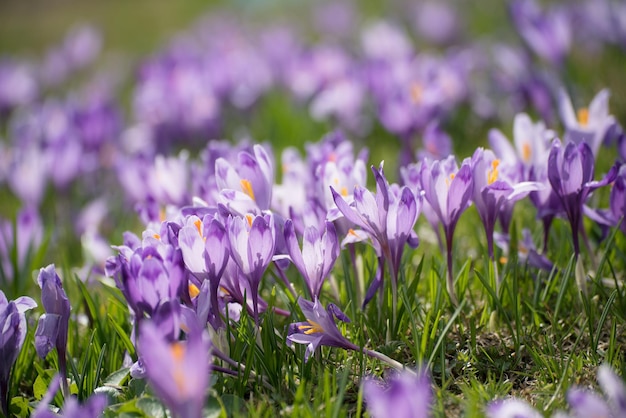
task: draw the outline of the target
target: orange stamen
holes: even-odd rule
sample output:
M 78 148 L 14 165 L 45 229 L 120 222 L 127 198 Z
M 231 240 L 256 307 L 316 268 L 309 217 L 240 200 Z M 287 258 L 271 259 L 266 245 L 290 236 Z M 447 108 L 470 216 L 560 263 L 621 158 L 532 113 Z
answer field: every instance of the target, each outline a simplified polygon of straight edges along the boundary
M 246 179 L 241 179 L 240 182 L 241 188 L 243 192 L 247 195 L 253 200 L 255 200 L 255 197 L 253 189 L 250 181 Z
M 494 159 L 491 164 L 492 168 L 488 173 L 488 183 L 489 185 L 495 182 L 498 178 L 499 173 L 498 170 L 498 166 L 500 165 L 500 161 L 498 159 Z
M 307 319 L 307 320 L 310 325 L 301 325 L 297 328 L 304 331 L 304 334 L 309 335 L 315 333 L 323 333 L 324 331 L 323 327 L 318 323 L 309 319 Z
M 202 231 L 202 221 L 199 219 L 194 222 L 194 226 L 195 226 L 201 238 L 203 236 Z
M 586 108 L 582 108 L 578 110 L 577 115 L 578 120 L 579 124 L 583 127 L 587 127 L 589 122 L 589 110 Z
M 524 162 L 529 162 L 532 154 L 532 149 L 529 143 L 528 142 L 524 142 L 522 146 L 522 158 Z
M 253 220 L 253 216 L 250 214 L 246 214 L 245 217 L 250 227 L 252 226 Z
M 200 292 L 200 291 L 196 285 L 192 283 L 189 283 L 188 287 L 188 291 L 190 296 L 192 299 L 198 296 Z
M 161 237 L 160 236 L 158 233 L 154 233 L 156 234 L 153 234 L 153 238 L 158 239 L 156 240 L 160 240 Z

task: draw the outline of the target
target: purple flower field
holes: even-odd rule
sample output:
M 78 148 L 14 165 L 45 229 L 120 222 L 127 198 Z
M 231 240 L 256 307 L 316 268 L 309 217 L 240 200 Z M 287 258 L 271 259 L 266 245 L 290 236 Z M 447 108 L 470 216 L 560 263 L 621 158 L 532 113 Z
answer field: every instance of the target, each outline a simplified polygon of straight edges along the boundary
M 456 1 L 396 1 L 389 5 L 343 0 L 288 5 L 271 1 L 215 6 L 150 52 L 121 52 L 107 42 L 113 28 L 79 21 L 36 53 L 5 52 L 0 41 L 0 416 L 67 417 L 419 417 L 626 417 L 626 131 L 626 85 L 622 79 L 626 53 L 626 5 L 613 0 L 487 2 L 482 8 Z M 1 6 L 18 17 L 19 6 Z

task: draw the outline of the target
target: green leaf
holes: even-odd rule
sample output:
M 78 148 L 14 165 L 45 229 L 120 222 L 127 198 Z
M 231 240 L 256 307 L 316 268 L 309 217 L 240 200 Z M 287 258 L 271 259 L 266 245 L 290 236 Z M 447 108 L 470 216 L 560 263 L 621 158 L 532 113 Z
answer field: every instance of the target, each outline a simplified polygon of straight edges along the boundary
M 103 384 L 107 386 L 121 387 L 126 381 L 130 375 L 130 368 L 124 367 L 109 375 L 104 381 Z
M 27 399 L 23 397 L 15 397 L 11 399 L 9 410 L 12 416 L 29 416 L 32 410 Z
M 33 385 L 33 390 L 34 396 L 36 400 L 41 400 L 48 390 L 49 385 L 52 379 L 56 372 L 56 370 L 51 369 L 47 369 L 42 372 L 44 373 L 38 375 Z
M 159 418 L 166 418 L 165 408 L 156 398 L 148 397 L 142 397 L 136 401 L 136 406 L 144 412 L 148 417 Z

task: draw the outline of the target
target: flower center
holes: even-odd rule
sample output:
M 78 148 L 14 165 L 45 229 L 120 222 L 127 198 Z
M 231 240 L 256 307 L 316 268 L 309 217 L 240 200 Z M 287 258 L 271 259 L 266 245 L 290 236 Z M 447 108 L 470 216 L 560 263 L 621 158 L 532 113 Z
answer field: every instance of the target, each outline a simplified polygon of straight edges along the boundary
M 304 334 L 309 335 L 315 333 L 324 333 L 324 330 L 322 326 L 318 323 L 309 319 L 307 319 L 309 325 L 300 325 L 297 329 L 304 331 Z
M 488 173 L 488 184 L 490 185 L 495 182 L 498 178 L 499 173 L 498 171 L 498 167 L 500 163 L 500 160 L 496 159 L 492 161 L 491 168 Z

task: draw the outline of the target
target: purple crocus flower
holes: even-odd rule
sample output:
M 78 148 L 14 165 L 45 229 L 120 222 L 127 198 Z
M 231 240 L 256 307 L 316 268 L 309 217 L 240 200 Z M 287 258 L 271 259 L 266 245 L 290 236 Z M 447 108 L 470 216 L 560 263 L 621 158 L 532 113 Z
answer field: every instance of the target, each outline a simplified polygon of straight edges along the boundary
M 400 189 L 390 187 L 385 177 L 382 162 L 379 169 L 372 168 L 376 181 L 376 196 L 364 187 L 354 186 L 354 203 L 350 206 L 336 190 L 330 186 L 336 206 L 346 218 L 369 234 L 375 241 L 375 247 L 389 264 L 392 281 L 392 290 L 395 301 L 400 263 L 405 243 L 416 247 L 418 243 L 417 237 L 413 229 L 418 216 L 421 205 L 409 188 L 405 186 Z M 382 283 L 378 281 L 374 281 L 364 302 L 367 303 Z
M 417 375 L 401 372 L 389 379 L 387 387 L 380 386 L 380 383 L 373 379 L 366 379 L 363 386 L 363 392 L 368 411 L 373 418 L 381 418 L 388 417 L 391 410 L 395 418 L 426 418 L 431 416 L 431 409 L 433 401 L 433 394 L 429 377 L 425 374 Z
M 569 51 L 572 37 L 570 23 L 568 16 L 565 10 L 560 8 L 556 8 L 543 12 L 534 0 L 515 0 L 510 3 L 510 13 L 514 24 L 518 32 L 526 44 L 539 56 L 557 66 L 562 65 L 564 59 Z
M 609 114 L 609 106 L 608 104 L 610 93 L 607 89 L 603 89 L 593 98 L 588 108 L 584 107 L 575 112 L 570 98 L 564 89 L 559 92 L 559 109 L 563 123 L 566 129 L 565 139 L 570 140 L 575 143 L 586 142 L 590 147 L 594 156 L 597 156 L 600 147 L 605 140 L 610 129 L 616 122 L 615 117 Z
M 234 166 L 222 158 L 218 158 L 215 163 L 215 172 L 218 189 L 222 191 L 221 203 L 225 204 L 232 212 L 242 216 L 250 212 L 257 214 L 270 208 L 272 197 L 272 190 L 274 183 L 273 161 L 263 146 L 257 144 L 253 148 L 254 155 L 246 151 L 241 151 L 238 156 L 238 165 Z
M 95 418 L 100 417 L 107 405 L 107 396 L 103 394 L 94 394 L 81 405 L 74 396 L 67 397 L 60 413 L 57 414 L 49 410 L 48 407 L 58 389 L 61 382 L 62 376 L 57 373 L 53 378 L 44 397 L 42 398 L 32 416 L 34 418 L 56 418 L 60 417 L 67 418 Z
M 305 355 L 306 362 L 320 345 L 343 348 L 349 350 L 360 351 L 359 347 L 347 340 L 339 330 L 335 322 L 335 318 L 346 323 L 351 321 L 338 307 L 333 304 L 329 304 L 325 310 L 323 306 L 317 299 L 313 302 L 300 298 L 298 303 L 307 321 L 296 323 L 290 325 L 287 340 L 288 346 L 292 343 L 307 344 Z
M 486 412 L 487 418 L 542 418 L 542 415 L 525 401 L 513 398 L 508 399 L 491 402 L 487 407 Z
M 232 258 L 245 276 L 250 284 L 255 319 L 258 323 L 258 288 L 263 275 L 274 255 L 275 241 L 274 217 L 270 215 L 259 216 L 254 217 L 249 214 L 244 217 L 230 216 L 227 221 L 227 226 Z
M 11 370 L 22 348 L 27 331 L 26 324 L 25 312 L 37 306 L 36 302 L 32 299 L 24 296 L 19 298 L 14 301 L 8 301 L 0 289 L 0 395 L 0 399 L 2 411 L 5 416 L 9 417 L 9 412 L 8 408 L 9 404 L 9 381 Z
M 479 148 L 474 153 L 472 159 L 473 191 L 473 201 L 481 218 L 486 232 L 488 253 L 490 259 L 494 259 L 493 244 L 493 234 L 496 221 L 501 212 L 507 212 L 506 219 L 510 219 L 513 208 L 513 203 L 527 195 L 532 191 L 542 187 L 539 183 L 531 182 L 517 182 L 511 176 L 507 176 L 507 171 L 515 171 L 515 167 L 507 167 L 501 160 L 496 158 L 492 151 Z M 508 233 L 508 229 L 503 232 Z
M 548 162 L 548 177 L 554 192 L 558 195 L 571 226 L 573 237 L 574 250 L 577 257 L 580 252 L 578 233 L 582 227 L 582 218 L 583 204 L 592 191 L 613 181 L 617 175 L 618 167 L 617 163 L 601 181 L 593 181 L 594 173 L 594 159 L 591 149 L 587 143 L 583 142 L 577 145 L 569 141 L 564 148 L 559 140 L 554 140 Z
M 210 341 L 200 325 L 191 321 L 187 325 L 187 339 L 183 341 L 171 341 L 163 336 L 157 327 L 152 322 L 146 321 L 141 326 L 139 331 L 138 349 L 143 361 L 147 378 L 156 393 L 170 409 L 174 417 L 201 418 L 206 392 L 209 384 L 210 370 Z
M 457 300 L 454 288 L 454 282 L 452 270 L 452 241 L 457 222 L 461 215 L 469 205 L 473 189 L 473 182 L 471 166 L 469 161 L 465 160 L 459 169 L 453 155 L 445 159 L 431 162 L 424 160 L 421 168 L 420 177 L 425 199 L 429 202 L 433 210 L 437 215 L 443 227 L 447 251 L 448 277 L 447 285 L 451 300 L 456 304 Z
M 38 354 L 41 358 L 45 358 L 53 348 L 57 349 L 59 368 L 62 380 L 64 394 L 69 394 L 66 379 L 66 355 L 69 319 L 71 309 L 70 304 L 59 277 L 56 272 L 55 266 L 53 264 L 41 269 L 37 281 L 42 290 L 42 304 L 46 312 L 40 316 L 35 335 L 35 347 Z
M 118 287 L 124 295 L 129 305 L 139 319 L 146 315 L 151 316 L 161 303 L 175 298 L 181 294 L 183 281 L 185 275 L 183 258 L 181 250 L 173 245 L 166 242 L 169 229 L 168 223 L 163 223 L 161 233 L 145 236 L 142 242 L 134 235 L 129 233 L 125 234 L 125 245 L 115 247 L 121 253 L 107 260 L 106 267 L 106 272 L 109 277 L 113 277 Z
M 225 228 L 219 220 L 207 214 L 202 220 L 196 216 L 191 216 L 186 220 L 185 225 L 179 231 L 178 240 L 186 267 L 199 281 L 200 286 L 206 279 L 210 284 L 210 293 L 212 313 L 210 321 L 215 328 L 222 326 L 218 308 L 218 291 L 220 280 L 226 267 L 229 257 L 229 243 L 228 234 Z
M 312 299 L 318 299 L 325 279 L 329 275 L 340 252 L 339 244 L 337 234 L 334 225 L 330 222 L 326 222 L 326 227 L 323 233 L 313 226 L 306 227 L 304 232 L 303 245 L 302 250 L 300 250 L 293 224 L 291 220 L 287 220 L 285 224 L 285 239 L 290 258 L 303 277 L 305 281 L 309 294 Z

